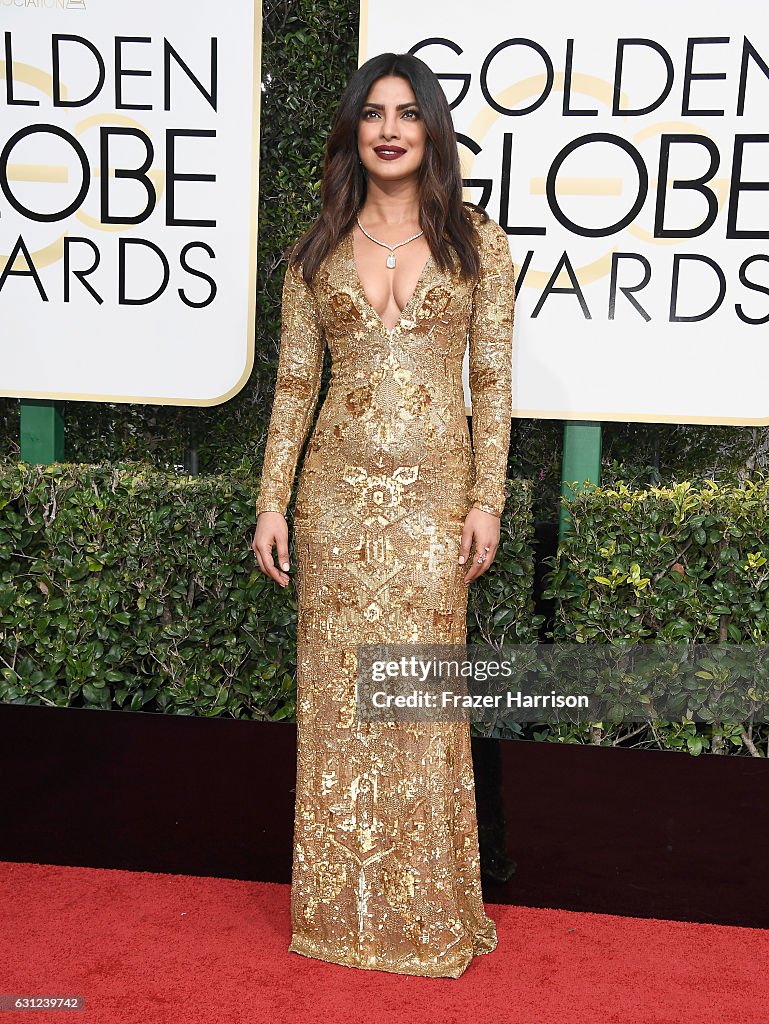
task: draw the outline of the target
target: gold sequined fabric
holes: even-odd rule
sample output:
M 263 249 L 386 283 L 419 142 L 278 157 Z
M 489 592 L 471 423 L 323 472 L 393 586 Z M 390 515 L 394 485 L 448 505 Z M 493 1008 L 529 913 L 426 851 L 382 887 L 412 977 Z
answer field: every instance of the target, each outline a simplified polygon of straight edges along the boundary
M 282 333 L 277 380 L 256 511 L 286 511 L 297 463 L 317 403 L 325 345 L 331 353 L 331 382 L 306 452 L 298 485 L 294 519 L 298 621 L 297 648 L 297 762 L 290 951 L 338 964 L 429 977 L 460 977 L 474 957 L 497 947 L 496 923 L 485 914 L 481 891 L 477 824 L 469 723 L 364 723 L 355 719 L 356 648 L 359 643 L 466 642 L 467 566 L 457 562 L 464 519 L 473 505 L 502 514 L 511 418 L 511 355 L 514 302 L 514 274 L 506 232 L 472 212 L 479 233 L 482 270 L 477 282 L 464 282 L 455 271 L 441 272 L 431 255 L 397 325 L 389 330 L 368 301 L 355 268 L 352 229 L 327 258 L 309 289 L 299 270 L 288 267 L 284 283 Z M 464 405 L 462 363 L 468 345 L 474 432 L 471 445 Z

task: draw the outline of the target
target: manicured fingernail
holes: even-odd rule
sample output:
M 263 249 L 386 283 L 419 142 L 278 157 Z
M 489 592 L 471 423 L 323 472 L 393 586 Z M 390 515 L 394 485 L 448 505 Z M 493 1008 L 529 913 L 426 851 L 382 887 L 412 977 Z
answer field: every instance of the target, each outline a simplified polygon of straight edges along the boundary
M 289 562 L 286 562 L 282 563 L 282 569 L 287 571 L 290 567 L 290 563 Z
M 461 555 L 460 555 L 458 559 L 459 564 L 463 564 L 465 561 L 465 556 Z

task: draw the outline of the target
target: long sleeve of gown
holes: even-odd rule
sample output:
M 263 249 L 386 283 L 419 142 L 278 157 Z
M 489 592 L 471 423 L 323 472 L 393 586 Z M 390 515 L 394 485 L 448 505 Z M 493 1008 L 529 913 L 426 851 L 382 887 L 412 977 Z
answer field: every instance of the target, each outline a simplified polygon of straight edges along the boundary
M 514 270 L 506 232 L 495 222 L 491 220 L 478 227 L 484 239 L 481 248 L 481 273 L 473 291 L 471 321 L 469 335 L 469 381 L 472 405 L 472 437 L 474 460 L 474 478 L 470 493 L 471 505 L 501 517 L 505 502 L 504 490 L 510 439 L 512 404 L 512 341 L 515 294 Z
M 285 275 L 282 296 L 282 329 L 275 391 L 264 456 L 259 491 L 256 502 L 256 515 L 264 511 L 276 511 L 285 515 L 289 502 L 298 459 L 309 430 L 319 393 L 325 343 L 325 337 L 316 299 L 304 280 L 300 267 L 294 268 L 289 263 Z

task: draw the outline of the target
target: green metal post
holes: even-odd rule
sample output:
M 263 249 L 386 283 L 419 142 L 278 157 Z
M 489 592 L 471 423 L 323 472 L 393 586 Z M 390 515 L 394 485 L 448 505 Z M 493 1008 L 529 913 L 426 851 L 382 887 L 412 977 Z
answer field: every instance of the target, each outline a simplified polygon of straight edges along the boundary
M 20 399 L 20 458 L 22 462 L 47 465 L 64 459 L 64 423 L 60 409 L 61 403 L 46 400 L 28 399 Z
M 571 498 L 579 490 L 584 489 L 585 482 L 600 486 L 601 478 L 601 464 L 602 438 L 600 422 L 590 421 L 566 421 L 564 425 L 562 468 L 562 497 Z M 559 530 L 559 542 L 571 526 L 571 515 L 563 504 L 560 511 Z M 572 481 L 576 481 L 576 488 L 571 487 Z

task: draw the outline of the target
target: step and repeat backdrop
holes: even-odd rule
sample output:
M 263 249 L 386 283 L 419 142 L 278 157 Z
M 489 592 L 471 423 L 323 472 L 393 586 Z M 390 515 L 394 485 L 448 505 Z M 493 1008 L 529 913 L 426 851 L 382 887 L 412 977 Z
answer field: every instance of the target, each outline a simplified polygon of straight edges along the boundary
M 437 73 L 452 109 L 468 198 L 483 204 L 508 233 L 518 282 L 513 368 L 515 416 L 578 419 L 766 424 L 769 315 L 769 22 L 758 2 L 649 1 L 638 9 L 596 0 L 582 7 L 558 0 L 524 9 L 490 0 L 446 6 L 438 0 L 361 0 L 359 62 L 381 52 L 414 52 Z M 0 0 L 0 393 L 8 396 L 210 405 L 225 401 L 243 386 L 253 366 L 261 10 L 252 0 L 213 5 L 137 0 L 119 7 L 104 0 Z
M 579 5 L 560 0 L 523 7 L 489 0 L 447 5 L 440 0 L 361 0 L 359 64 L 382 51 L 416 53 L 438 76 L 451 106 L 469 200 L 481 203 L 508 232 L 518 285 L 513 364 L 515 415 L 522 417 L 747 424 L 769 424 L 769 254 L 769 22 L 764 5 L 750 0 L 725 3 L 708 0 L 651 0 L 636 6 L 598 0 Z
M 258 170 L 261 10 L 252 0 L 230 0 L 221 4 L 192 4 L 178 0 L 139 0 L 118 4 L 103 0 L 1 0 L 0 15 L 0 393 L 6 396 L 212 406 L 240 391 L 253 367 Z

